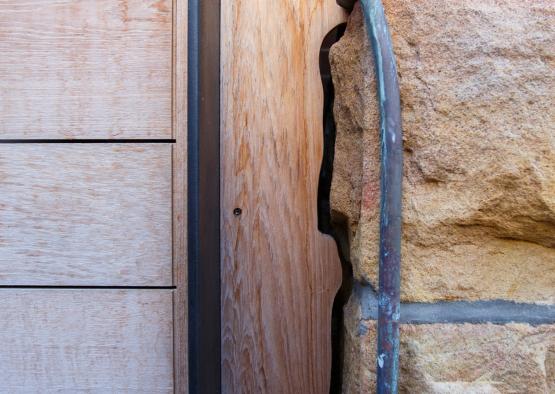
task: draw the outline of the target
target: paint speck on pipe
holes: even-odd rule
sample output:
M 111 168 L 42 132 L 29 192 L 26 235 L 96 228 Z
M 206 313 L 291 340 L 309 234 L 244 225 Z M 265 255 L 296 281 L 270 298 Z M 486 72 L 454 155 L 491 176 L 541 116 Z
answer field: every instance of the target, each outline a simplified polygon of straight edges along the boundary
M 383 353 L 378 356 L 377 361 L 379 368 L 383 368 L 384 364 L 384 360 L 385 354 L 384 355 Z

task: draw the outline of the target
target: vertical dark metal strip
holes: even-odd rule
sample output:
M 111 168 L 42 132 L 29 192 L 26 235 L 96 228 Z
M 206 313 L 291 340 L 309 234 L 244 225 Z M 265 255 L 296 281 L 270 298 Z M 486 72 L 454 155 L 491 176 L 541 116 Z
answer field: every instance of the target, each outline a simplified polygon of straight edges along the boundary
M 220 0 L 189 0 L 188 13 L 188 228 L 188 268 L 189 384 L 189 394 L 216 394 L 221 392 L 220 366 L 221 362 L 220 330 L 221 325 L 220 302 Z
M 381 198 L 378 315 L 377 389 L 377 393 L 397 393 L 398 387 L 399 353 L 400 287 L 401 206 L 402 166 L 403 153 L 402 144 L 400 94 L 397 76 L 396 63 L 391 39 L 381 0 L 362 0 L 366 28 L 372 45 L 375 63 L 380 117 L 381 149 Z

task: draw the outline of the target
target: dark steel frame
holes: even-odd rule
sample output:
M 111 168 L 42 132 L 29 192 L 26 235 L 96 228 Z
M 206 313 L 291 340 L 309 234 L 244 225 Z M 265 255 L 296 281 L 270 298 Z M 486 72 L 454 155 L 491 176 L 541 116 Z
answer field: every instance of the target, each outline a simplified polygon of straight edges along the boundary
M 188 336 L 189 394 L 212 394 L 221 392 L 221 344 L 220 281 L 220 0 L 189 0 L 188 9 L 188 217 Z

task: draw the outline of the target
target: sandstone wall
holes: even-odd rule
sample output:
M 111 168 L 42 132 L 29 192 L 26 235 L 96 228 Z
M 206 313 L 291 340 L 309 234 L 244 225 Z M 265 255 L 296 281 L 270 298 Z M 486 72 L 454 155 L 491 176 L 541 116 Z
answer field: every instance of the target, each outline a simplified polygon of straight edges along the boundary
M 493 316 L 497 313 L 495 299 L 543 305 L 546 318 L 539 325 L 515 314 L 516 324 L 489 324 L 487 314 L 479 321 L 420 325 L 408 323 L 403 328 L 401 387 L 406 392 L 452 393 L 457 392 L 555 392 L 555 319 L 553 315 L 555 300 L 555 2 L 550 0 L 520 1 L 471 0 L 449 1 L 427 0 L 384 0 L 397 58 L 403 115 L 404 155 L 402 278 L 402 301 L 408 304 L 418 302 L 483 302 Z M 379 226 L 379 132 L 373 62 L 359 4 L 355 5 L 344 37 L 333 47 L 330 56 L 336 96 L 335 111 L 337 134 L 331 202 L 335 220 L 348 222 L 351 259 L 356 283 L 376 288 Z M 372 321 L 360 313 L 361 295 L 354 293 L 346 309 L 346 347 L 345 392 L 366 392 L 372 383 L 374 368 L 374 330 Z

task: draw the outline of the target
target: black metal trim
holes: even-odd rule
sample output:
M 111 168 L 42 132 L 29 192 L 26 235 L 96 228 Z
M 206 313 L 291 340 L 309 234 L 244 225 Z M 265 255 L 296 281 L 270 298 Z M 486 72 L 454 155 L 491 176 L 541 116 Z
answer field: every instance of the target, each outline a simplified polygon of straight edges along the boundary
M 189 0 L 188 13 L 188 274 L 188 304 L 189 394 L 209 393 L 213 394 L 221 392 L 220 250 L 220 55 L 220 0 Z

